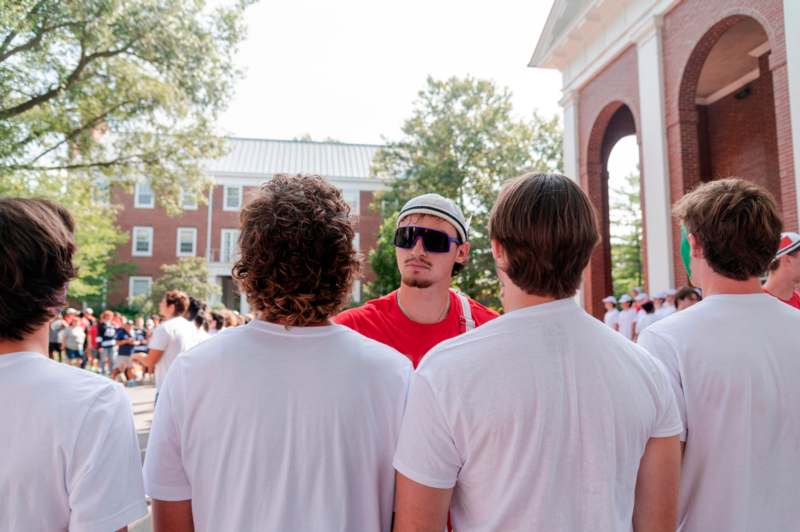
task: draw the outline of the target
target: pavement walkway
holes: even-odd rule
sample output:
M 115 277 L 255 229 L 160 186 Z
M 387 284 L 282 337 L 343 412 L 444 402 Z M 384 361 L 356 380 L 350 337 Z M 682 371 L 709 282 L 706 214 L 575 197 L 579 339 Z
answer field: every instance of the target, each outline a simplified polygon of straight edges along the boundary
M 155 388 L 152 384 L 133 387 L 125 387 L 131 400 L 135 425 L 141 456 L 143 461 L 153 417 L 155 393 Z M 129 532 L 152 532 L 152 527 L 150 515 L 134 523 L 129 526 Z

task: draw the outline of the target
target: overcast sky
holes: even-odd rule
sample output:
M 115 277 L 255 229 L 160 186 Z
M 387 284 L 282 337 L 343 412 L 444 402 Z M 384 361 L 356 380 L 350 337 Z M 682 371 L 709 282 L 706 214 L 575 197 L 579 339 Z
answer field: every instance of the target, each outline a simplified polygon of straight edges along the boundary
M 547 116 L 562 113 L 559 106 L 561 79 L 559 72 L 527 67 L 553 0 L 407 0 L 401 3 L 382 0 L 296 0 L 286 1 L 262 0 L 246 11 L 248 35 L 237 56 L 238 66 L 246 72 L 227 111 L 219 120 L 222 134 L 261 138 L 290 139 L 308 134 L 316 140 L 332 138 L 346 142 L 378 143 L 399 138 L 402 122 L 410 115 L 417 92 L 423 87 L 427 74 L 439 79 L 468 75 L 490 79 L 512 91 L 515 114 L 528 118 L 535 109 Z M 635 168 L 635 149 L 628 148 L 624 154 L 613 159 L 612 176 Z

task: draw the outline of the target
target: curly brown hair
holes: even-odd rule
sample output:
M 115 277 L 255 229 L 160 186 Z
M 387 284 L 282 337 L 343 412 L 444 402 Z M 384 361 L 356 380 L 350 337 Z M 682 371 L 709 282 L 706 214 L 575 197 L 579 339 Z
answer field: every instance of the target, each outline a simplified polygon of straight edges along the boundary
M 76 249 L 74 238 L 74 220 L 64 207 L 43 199 L 0 198 L 0 304 L 0 339 L 22 340 L 54 317 L 66 301 L 66 283 L 77 275 L 77 271 L 71 260 Z
M 276 175 L 273 179 L 263 184 L 241 212 L 240 257 L 233 269 L 233 276 L 247 295 L 248 302 L 258 312 L 261 319 L 289 326 L 305 326 L 323 323 L 340 310 L 349 295 L 353 280 L 360 273 L 360 260 L 353 245 L 354 231 L 349 215 L 350 211 L 339 190 L 317 175 Z

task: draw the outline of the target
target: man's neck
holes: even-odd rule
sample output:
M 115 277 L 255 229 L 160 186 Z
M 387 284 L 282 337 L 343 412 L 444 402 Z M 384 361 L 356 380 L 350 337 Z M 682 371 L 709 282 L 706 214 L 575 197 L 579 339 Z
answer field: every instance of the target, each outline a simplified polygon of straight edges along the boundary
M 780 270 L 769 273 L 768 279 L 763 288 L 772 295 L 786 301 L 790 300 L 792 298 L 794 291 L 794 284 L 792 279 L 782 275 L 781 274 Z
M 556 298 L 548 296 L 540 296 L 526 293 L 511 282 L 503 285 L 501 300 L 505 313 L 516 310 L 548 303 L 556 301 Z
M 755 277 L 742 281 L 731 279 L 715 273 L 709 273 L 703 281 L 702 285 L 703 297 L 715 295 L 734 295 L 757 294 L 763 293 L 759 279 Z
M 411 287 L 402 283 L 397 293 L 398 303 L 403 313 L 412 321 L 423 324 L 430 324 L 437 323 L 443 320 L 447 314 L 450 302 L 449 283 L 443 282 L 424 288 Z
M 21 352 L 35 352 L 47 356 L 48 350 L 48 338 L 49 322 L 43 325 L 31 334 L 24 337 L 23 340 L 0 340 L 0 356 L 7 354 Z

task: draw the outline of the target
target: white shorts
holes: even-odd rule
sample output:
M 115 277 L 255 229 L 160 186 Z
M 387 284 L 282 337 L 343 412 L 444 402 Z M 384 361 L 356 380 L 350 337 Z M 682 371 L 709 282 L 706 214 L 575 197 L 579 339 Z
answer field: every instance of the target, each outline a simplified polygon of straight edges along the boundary
M 133 364 L 130 356 L 118 355 L 114 362 L 113 368 L 123 370 L 133 367 Z

